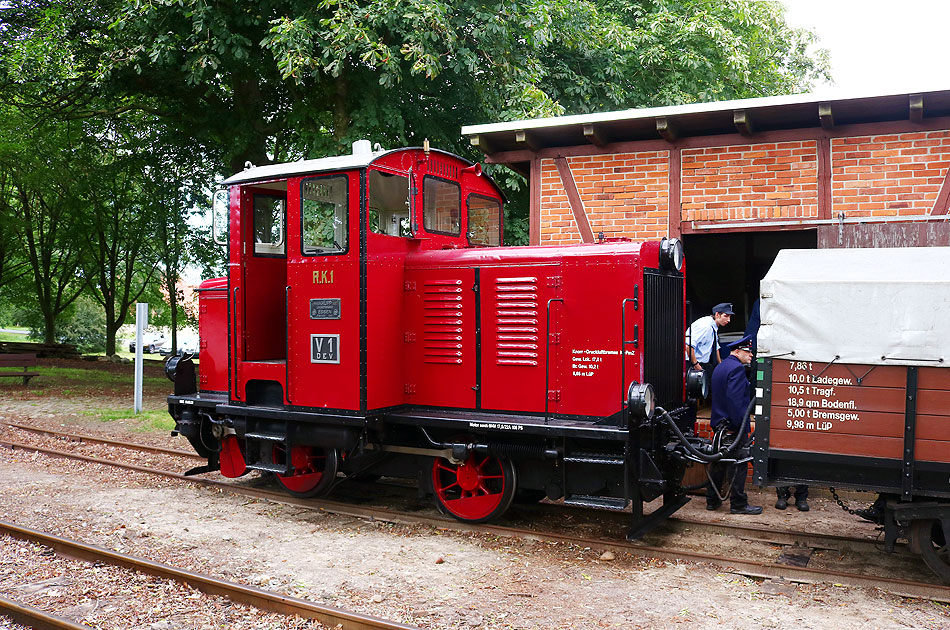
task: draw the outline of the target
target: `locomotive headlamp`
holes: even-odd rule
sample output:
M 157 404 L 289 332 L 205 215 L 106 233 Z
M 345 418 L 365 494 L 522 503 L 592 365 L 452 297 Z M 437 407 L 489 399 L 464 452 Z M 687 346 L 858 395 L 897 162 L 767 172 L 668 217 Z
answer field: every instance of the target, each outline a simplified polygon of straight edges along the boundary
M 669 271 L 681 271 L 683 266 L 685 256 L 682 242 L 678 239 L 674 238 L 662 238 L 660 245 L 659 259 L 661 267 Z
M 691 369 L 687 372 L 686 381 L 686 386 L 687 396 L 698 399 L 704 399 L 708 397 L 708 380 L 704 371 L 697 369 Z
M 627 395 L 628 407 L 635 417 L 646 419 L 651 419 L 654 414 L 656 403 L 654 392 L 652 387 L 649 383 L 641 384 L 636 382 L 632 382 L 628 389 Z

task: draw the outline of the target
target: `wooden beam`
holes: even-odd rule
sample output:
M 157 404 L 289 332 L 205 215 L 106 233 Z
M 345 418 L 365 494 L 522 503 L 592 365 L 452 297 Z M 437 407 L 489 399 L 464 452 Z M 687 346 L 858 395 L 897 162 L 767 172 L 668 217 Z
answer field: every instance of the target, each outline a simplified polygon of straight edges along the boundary
M 657 131 L 662 138 L 671 143 L 676 141 L 679 136 L 679 131 L 675 124 L 666 117 L 658 117 L 656 120 L 656 125 Z
M 909 97 L 909 120 L 913 123 L 919 124 L 923 122 L 924 105 L 923 100 L 923 96 L 919 94 L 911 94 Z
M 668 203 L 668 236 L 676 238 L 681 237 L 682 217 L 682 208 L 681 204 L 682 192 L 682 179 L 681 174 L 682 170 L 681 151 L 678 147 L 672 147 L 669 152 L 669 180 Z
M 937 197 L 930 213 L 932 215 L 948 215 L 948 206 L 950 206 L 950 167 L 948 170 Z
M 734 110 L 734 116 L 733 118 L 735 127 L 742 136 L 752 136 L 755 132 L 753 123 L 751 117 L 746 110 L 742 109 Z
M 816 141 L 817 147 L 817 210 L 819 219 L 832 219 L 832 167 L 831 160 L 830 139 L 826 138 L 821 138 Z
M 588 217 L 571 171 L 569 165 L 564 157 L 558 156 L 554 160 L 561 178 L 563 186 L 567 195 L 575 221 L 583 243 L 592 243 L 594 240 L 593 233 L 589 222 Z
M 490 154 L 495 153 L 492 143 L 483 135 L 475 135 L 470 137 L 470 142 L 472 146 L 478 149 L 487 155 Z
M 541 234 L 540 229 L 541 198 L 542 174 L 540 158 L 535 157 L 530 163 L 529 192 L 529 245 L 540 245 Z
M 534 152 L 538 151 L 541 147 L 534 136 L 526 131 L 522 130 L 515 131 L 515 142 L 520 146 L 525 147 Z
M 829 131 L 834 128 L 834 120 L 831 103 L 819 103 L 818 108 L 818 113 L 821 125 L 824 130 Z
M 592 144 L 598 147 L 605 147 L 609 142 L 602 129 L 592 124 L 585 124 L 583 127 L 583 132 L 586 139 Z

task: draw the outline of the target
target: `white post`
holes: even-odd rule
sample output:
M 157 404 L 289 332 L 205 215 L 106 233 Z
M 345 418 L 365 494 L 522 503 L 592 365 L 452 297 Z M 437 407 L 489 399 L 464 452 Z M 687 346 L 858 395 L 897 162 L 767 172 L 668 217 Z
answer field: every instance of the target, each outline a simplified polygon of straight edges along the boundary
M 136 337 L 135 352 L 134 375 L 134 413 L 138 415 L 142 410 L 143 367 L 143 344 L 144 330 L 148 321 L 148 303 L 136 303 Z

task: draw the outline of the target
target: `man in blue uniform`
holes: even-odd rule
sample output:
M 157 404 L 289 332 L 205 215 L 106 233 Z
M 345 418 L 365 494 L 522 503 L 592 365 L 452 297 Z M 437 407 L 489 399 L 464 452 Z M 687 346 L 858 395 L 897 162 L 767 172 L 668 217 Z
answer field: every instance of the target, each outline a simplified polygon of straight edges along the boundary
M 729 324 L 733 313 L 732 303 L 720 303 L 713 307 L 712 314 L 700 318 L 693 322 L 687 332 L 686 345 L 687 355 L 692 368 L 701 369 L 707 372 L 706 378 L 710 378 L 708 374 L 721 362 L 718 339 L 718 329 Z
M 751 336 L 747 336 L 725 347 L 731 353 L 713 370 L 711 392 L 711 426 L 715 431 L 723 425 L 727 433 L 735 434 L 744 428 L 743 434 L 735 437 L 744 443 L 748 442 L 748 422 L 743 422 L 751 399 L 750 384 L 746 374 L 746 366 L 751 364 L 753 356 Z M 760 514 L 763 509 L 759 506 L 750 506 L 744 489 L 748 472 L 748 462 L 737 465 L 712 465 L 710 471 L 714 485 L 707 485 L 707 510 L 715 510 L 723 503 L 717 490 L 723 486 L 723 479 L 727 474 L 731 477 L 730 508 L 731 514 Z

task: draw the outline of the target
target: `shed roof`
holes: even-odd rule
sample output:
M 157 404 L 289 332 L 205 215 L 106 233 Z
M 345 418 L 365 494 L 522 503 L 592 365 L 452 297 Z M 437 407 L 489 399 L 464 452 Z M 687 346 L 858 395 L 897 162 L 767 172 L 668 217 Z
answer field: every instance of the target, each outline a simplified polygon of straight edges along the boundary
M 837 92 L 780 96 L 640 109 L 464 126 L 460 132 L 487 155 L 528 149 L 534 151 L 555 147 L 664 139 L 671 141 L 688 137 L 758 132 L 821 127 L 828 129 L 843 125 L 904 120 L 921 120 L 950 115 L 950 89 L 885 94 L 853 94 Z

